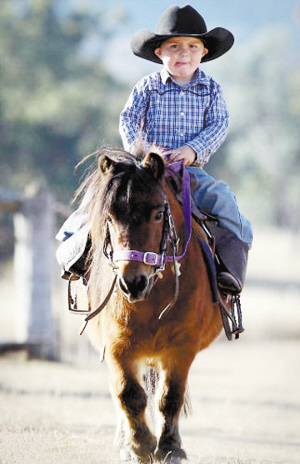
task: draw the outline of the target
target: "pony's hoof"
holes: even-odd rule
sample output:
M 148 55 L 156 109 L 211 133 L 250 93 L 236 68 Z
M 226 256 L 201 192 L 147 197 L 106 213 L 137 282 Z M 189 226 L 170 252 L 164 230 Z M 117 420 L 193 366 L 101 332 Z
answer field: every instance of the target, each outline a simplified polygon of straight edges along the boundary
M 182 463 L 182 459 L 187 459 L 185 454 L 183 450 L 181 450 L 182 452 L 179 456 L 178 452 L 176 455 L 175 453 L 171 451 L 166 454 L 163 457 L 161 453 L 158 453 L 161 455 L 156 454 L 156 460 L 160 462 L 162 464 L 180 464 Z
M 140 459 L 140 458 L 133 453 L 129 451 L 124 448 L 122 448 L 119 453 L 120 461 L 122 462 L 129 461 L 134 462 L 140 464 L 147 464 L 145 461 L 141 460 Z
M 167 460 L 166 463 L 167 464 L 181 464 L 181 458 L 179 457 L 174 456 L 169 459 L 171 460 Z
M 131 453 L 127 450 L 123 448 L 121 448 L 119 453 L 120 461 L 124 462 L 125 461 L 130 461 L 131 459 Z
M 167 455 L 163 461 L 162 460 L 163 464 L 181 464 L 181 457 L 172 455 L 170 454 L 171 455 Z

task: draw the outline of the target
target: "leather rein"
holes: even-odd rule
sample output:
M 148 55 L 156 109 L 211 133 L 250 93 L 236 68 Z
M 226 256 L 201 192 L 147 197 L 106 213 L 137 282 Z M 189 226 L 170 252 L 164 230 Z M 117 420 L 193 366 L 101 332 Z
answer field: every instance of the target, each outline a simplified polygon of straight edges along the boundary
M 83 327 L 80 332 L 82 334 L 90 320 L 100 313 L 107 304 L 114 290 L 117 279 L 117 272 L 118 267 L 116 262 L 121 261 L 138 261 L 154 267 L 154 271 L 152 275 L 162 279 L 162 273 L 165 269 L 165 264 L 172 261 L 174 265 L 175 283 L 175 289 L 172 299 L 159 315 L 160 320 L 167 314 L 178 298 L 179 290 L 179 267 L 178 260 L 185 256 L 192 232 L 191 194 L 190 189 L 190 177 L 188 172 L 180 161 L 168 165 L 169 172 L 177 173 L 181 171 L 182 175 L 182 203 L 185 227 L 184 245 L 182 253 L 178 256 L 178 246 L 179 240 L 168 202 L 165 202 L 163 230 L 159 253 L 147 251 L 127 250 L 109 250 L 111 246 L 109 227 L 107 224 L 106 235 L 103 247 L 103 252 L 109 261 L 115 274 L 112 285 L 107 295 L 104 300 L 97 309 L 90 313 L 90 307 L 88 311 L 77 311 L 88 315 L 85 319 Z M 171 243 L 172 254 L 167 256 L 168 241 Z

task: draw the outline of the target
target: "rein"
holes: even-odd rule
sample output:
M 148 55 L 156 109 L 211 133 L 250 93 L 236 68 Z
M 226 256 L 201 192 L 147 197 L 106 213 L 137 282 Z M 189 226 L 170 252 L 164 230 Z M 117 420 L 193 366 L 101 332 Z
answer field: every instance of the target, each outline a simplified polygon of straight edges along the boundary
M 160 320 L 167 314 L 178 298 L 179 290 L 179 267 L 178 260 L 185 256 L 192 232 L 191 192 L 190 191 L 190 175 L 181 160 L 168 165 L 168 170 L 175 173 L 182 172 L 182 202 L 185 228 L 184 245 L 182 253 L 178 256 L 178 245 L 179 239 L 177 235 L 173 219 L 168 202 L 165 202 L 165 206 L 163 232 L 159 254 L 147 251 L 145 252 L 134 250 L 126 250 L 108 251 L 108 247 L 110 240 L 108 227 L 103 248 L 104 255 L 108 258 L 114 271 L 117 269 L 115 262 L 120 261 L 137 261 L 156 267 L 154 274 L 159 275 L 159 273 L 165 269 L 165 262 L 173 262 L 174 266 L 175 280 L 175 288 L 173 298 L 162 311 L 159 316 Z M 83 333 L 89 321 L 100 313 L 107 304 L 114 290 L 117 278 L 117 275 L 115 275 L 112 285 L 106 297 L 96 310 L 91 313 L 85 318 L 83 326 L 80 332 L 80 336 Z M 166 255 L 168 241 L 171 241 L 172 251 L 172 255 Z

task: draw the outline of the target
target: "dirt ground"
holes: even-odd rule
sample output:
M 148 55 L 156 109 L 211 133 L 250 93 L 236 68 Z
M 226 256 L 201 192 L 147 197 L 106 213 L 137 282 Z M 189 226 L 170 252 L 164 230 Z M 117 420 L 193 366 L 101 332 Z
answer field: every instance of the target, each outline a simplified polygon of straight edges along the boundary
M 242 339 L 230 343 L 221 338 L 205 351 L 199 354 L 191 370 L 189 383 L 193 409 L 192 415 L 181 420 L 181 435 L 190 463 L 195 464 L 300 464 L 300 341 L 247 341 Z M 0 464 L 83 464 L 111 464 L 119 462 L 113 443 L 116 418 L 108 386 L 108 375 L 106 365 L 93 362 L 84 365 L 25 360 L 22 354 L 0 357 Z
M 227 342 L 224 334 L 206 350 L 198 355 L 191 369 L 189 380 L 193 414 L 181 420 L 181 435 L 190 464 L 300 464 L 300 280 L 300 237 L 270 230 L 257 234 L 248 268 L 248 281 L 242 295 L 243 318 L 246 331 L 238 341 Z M 82 323 L 77 316 L 69 315 L 66 308 L 66 285 L 56 282 L 55 310 L 59 323 L 60 344 L 64 362 L 26 361 L 23 353 L 0 357 L 0 464 L 116 464 L 120 461 L 113 445 L 116 422 L 116 415 L 109 391 L 106 363 L 99 364 L 85 337 L 78 337 L 77 332 Z M 14 341 L 17 309 L 14 298 L 12 266 L 7 269 L 0 268 L 0 341 Z

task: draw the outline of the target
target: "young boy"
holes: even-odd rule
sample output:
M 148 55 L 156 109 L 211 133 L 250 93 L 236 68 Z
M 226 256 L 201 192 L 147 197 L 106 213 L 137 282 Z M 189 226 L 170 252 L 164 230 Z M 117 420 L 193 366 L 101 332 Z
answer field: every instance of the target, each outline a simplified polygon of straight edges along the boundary
M 217 245 L 217 251 L 222 263 L 218 271 L 218 284 L 228 293 L 236 294 L 241 292 L 245 276 L 248 250 L 252 243 L 252 231 L 250 222 L 239 212 L 235 197 L 226 184 L 208 175 L 202 168 L 225 139 L 228 131 L 229 117 L 221 88 L 214 80 L 199 69 L 200 63 L 218 58 L 230 49 L 234 41 L 233 35 L 226 29 L 216 28 L 208 32 L 203 18 L 195 9 L 188 5 L 182 8 L 173 5 L 164 12 L 158 23 L 156 34 L 144 29 L 137 32 L 131 40 L 131 47 L 134 54 L 140 57 L 163 65 L 163 69 L 141 79 L 134 88 L 120 116 L 120 132 L 124 147 L 127 151 L 134 152 L 135 145 L 142 142 L 147 147 L 153 144 L 161 147 L 165 153 L 170 155 L 170 162 L 181 160 L 197 183 L 197 187 L 193 191 L 193 198 L 199 209 L 210 214 L 217 216 L 219 226 L 215 230 Z

